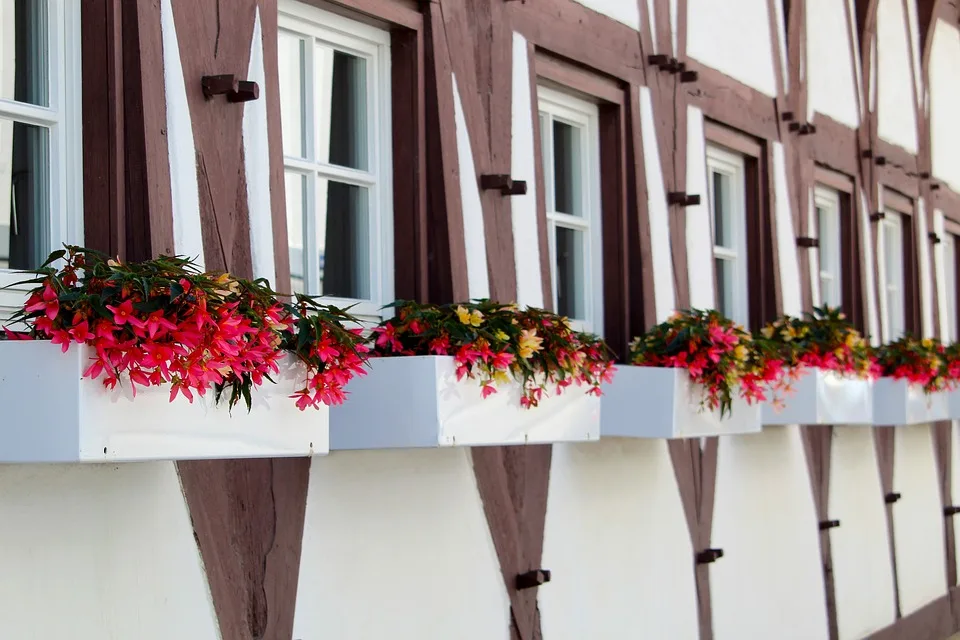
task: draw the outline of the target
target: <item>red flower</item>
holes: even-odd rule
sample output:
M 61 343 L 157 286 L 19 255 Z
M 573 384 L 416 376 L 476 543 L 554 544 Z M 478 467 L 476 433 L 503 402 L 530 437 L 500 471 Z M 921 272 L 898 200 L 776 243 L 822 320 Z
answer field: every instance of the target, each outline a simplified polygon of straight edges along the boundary
M 128 299 L 117 306 L 111 305 L 106 305 L 106 308 L 114 314 L 114 323 L 118 326 L 122 326 L 129 323 L 132 326 L 143 329 L 145 325 L 142 321 L 136 318 L 134 314 L 133 301 Z

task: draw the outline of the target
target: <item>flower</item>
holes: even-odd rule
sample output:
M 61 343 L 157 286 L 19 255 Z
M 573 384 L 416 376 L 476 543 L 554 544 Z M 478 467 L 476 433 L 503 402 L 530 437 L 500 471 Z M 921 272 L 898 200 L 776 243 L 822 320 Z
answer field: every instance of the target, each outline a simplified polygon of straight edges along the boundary
M 459 319 L 462 324 L 478 327 L 483 323 L 483 315 L 480 311 L 475 309 L 471 311 L 461 305 L 457 307 L 456 312 Z
M 519 356 L 524 359 L 528 359 L 541 349 L 542 338 L 538 337 L 535 329 L 522 329 L 518 342 L 519 344 Z

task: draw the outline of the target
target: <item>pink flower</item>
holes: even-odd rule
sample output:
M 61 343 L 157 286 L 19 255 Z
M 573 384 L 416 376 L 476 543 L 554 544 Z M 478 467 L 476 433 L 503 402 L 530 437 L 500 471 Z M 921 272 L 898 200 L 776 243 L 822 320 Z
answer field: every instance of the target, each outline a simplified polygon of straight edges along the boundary
M 114 323 L 118 326 L 122 326 L 129 323 L 130 325 L 141 329 L 145 326 L 143 322 L 135 317 L 134 312 L 133 304 L 132 300 L 128 299 L 123 302 L 118 306 L 110 305 L 106 305 L 106 308 L 114 314 Z

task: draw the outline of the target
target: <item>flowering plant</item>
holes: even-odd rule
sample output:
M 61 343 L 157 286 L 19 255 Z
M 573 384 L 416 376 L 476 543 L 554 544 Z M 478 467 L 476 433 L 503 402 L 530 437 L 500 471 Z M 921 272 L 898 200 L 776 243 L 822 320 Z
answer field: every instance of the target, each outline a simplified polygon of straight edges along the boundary
M 480 300 L 468 303 L 439 305 L 400 301 L 395 304 L 397 316 L 384 321 L 372 331 L 373 353 L 379 356 L 423 355 L 451 355 L 455 358 L 458 381 L 463 378 L 479 379 L 484 399 L 497 391 L 496 385 L 515 379 L 522 384 L 521 406 L 534 408 L 551 387 L 558 394 L 571 384 L 588 385 L 590 393 L 599 395 L 601 383 L 610 381 L 614 372 L 609 348 L 599 337 L 572 330 L 566 319 L 540 309 L 519 310 L 516 305 Z
M 631 344 L 630 363 L 640 366 L 682 368 L 687 370 L 692 381 L 704 387 L 703 403 L 709 410 L 721 409 L 721 415 L 729 413 L 736 393 L 750 404 L 766 400 L 765 393 L 769 387 L 776 387 L 783 374 L 783 362 L 755 345 L 750 334 L 744 328 L 713 310 L 694 310 L 678 311 L 668 320 L 656 326 L 643 336 L 635 338 Z
M 310 320 L 278 301 L 265 280 L 248 281 L 225 274 L 202 273 L 186 258 L 165 256 L 141 263 L 124 264 L 92 250 L 69 246 L 52 254 L 39 270 L 26 272 L 36 277 L 17 284 L 35 285 L 22 309 L 15 313 L 3 333 L 8 340 L 46 339 L 62 346 L 65 353 L 71 344 L 88 345 L 95 353 L 83 377 L 102 380 L 107 389 L 128 380 L 135 396 L 138 387 L 170 385 L 170 402 L 181 393 L 189 402 L 213 388 L 218 401 L 226 391 L 231 409 L 243 398 L 249 411 L 252 389 L 280 370 L 277 363 L 285 348 L 298 354 L 315 373 L 316 352 L 308 329 L 324 325 L 339 340 L 353 345 L 354 338 L 345 338 L 335 312 Z M 327 361 L 323 369 L 345 367 L 346 374 L 325 373 L 325 388 L 343 383 L 353 374 L 355 362 Z M 326 401 L 343 396 L 329 390 L 319 398 Z M 50 266 L 62 258 L 65 263 L 60 269 Z M 308 376 L 307 387 L 316 376 Z
M 758 342 L 766 340 L 766 344 L 779 359 L 797 374 L 807 366 L 836 372 L 846 376 L 864 379 L 875 377 L 877 370 L 871 347 L 857 330 L 846 320 L 845 316 L 839 309 L 825 306 L 804 314 L 802 318 L 785 316 L 764 327 L 756 338 Z
M 932 393 L 956 387 L 956 378 L 951 376 L 945 347 L 937 339 L 925 338 L 919 340 L 909 335 L 877 348 L 876 353 L 879 374 L 897 379 L 906 379 L 911 383 L 921 385 L 925 393 Z

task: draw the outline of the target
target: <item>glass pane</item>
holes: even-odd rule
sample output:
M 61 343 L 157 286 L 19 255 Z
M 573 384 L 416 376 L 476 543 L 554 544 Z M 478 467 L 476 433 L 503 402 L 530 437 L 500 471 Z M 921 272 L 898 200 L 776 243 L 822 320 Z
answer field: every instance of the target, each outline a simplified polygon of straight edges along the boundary
M 958 333 L 957 320 L 957 292 L 955 242 L 953 234 L 946 234 L 943 240 L 943 261 L 945 277 L 945 284 L 944 288 L 947 305 L 947 331 L 945 337 L 945 342 L 952 342 L 957 340 Z
M 0 119 L 0 268 L 31 269 L 38 267 L 46 258 L 50 251 L 51 221 L 49 165 L 49 133 L 46 128 Z
M 368 189 L 323 178 L 317 180 L 317 202 L 316 213 L 320 292 L 324 295 L 355 299 L 371 299 L 370 277 L 370 240 L 371 236 L 368 197 Z
M 719 258 L 715 258 L 715 265 L 717 284 L 717 294 L 716 299 L 718 311 L 728 318 L 735 319 L 734 296 L 735 287 L 734 284 L 734 270 L 735 262 Z
M 0 0 L 0 98 L 49 107 L 48 43 L 47 38 L 48 16 L 47 2 L 40 0 Z
M 361 170 L 368 170 L 367 73 L 367 60 L 336 50 L 327 45 L 318 44 L 315 50 L 316 108 L 316 147 L 319 161 Z
M 575 319 L 582 320 L 586 319 L 585 290 L 584 232 L 578 230 L 557 226 L 555 238 L 557 283 L 557 310 L 560 315 Z
M 281 31 L 278 40 L 279 75 L 283 149 L 285 155 L 301 157 L 306 156 L 305 125 L 305 41 L 297 36 Z
M 285 175 L 285 183 L 287 218 L 287 227 L 291 280 L 291 293 L 307 293 L 304 276 L 307 271 L 306 267 L 304 247 L 307 231 L 305 226 L 306 182 L 306 176 L 288 171 Z
M 729 216 L 728 208 L 730 181 L 728 176 L 718 172 L 713 172 L 712 176 L 713 186 L 713 199 L 712 203 L 714 218 L 714 241 L 716 245 L 730 248 L 734 247 L 728 222 Z
M 580 129 L 562 122 L 554 121 L 553 126 L 554 161 L 554 190 L 555 200 L 554 207 L 555 211 L 575 215 L 582 215 L 582 207 L 581 186 L 582 180 L 581 169 Z

